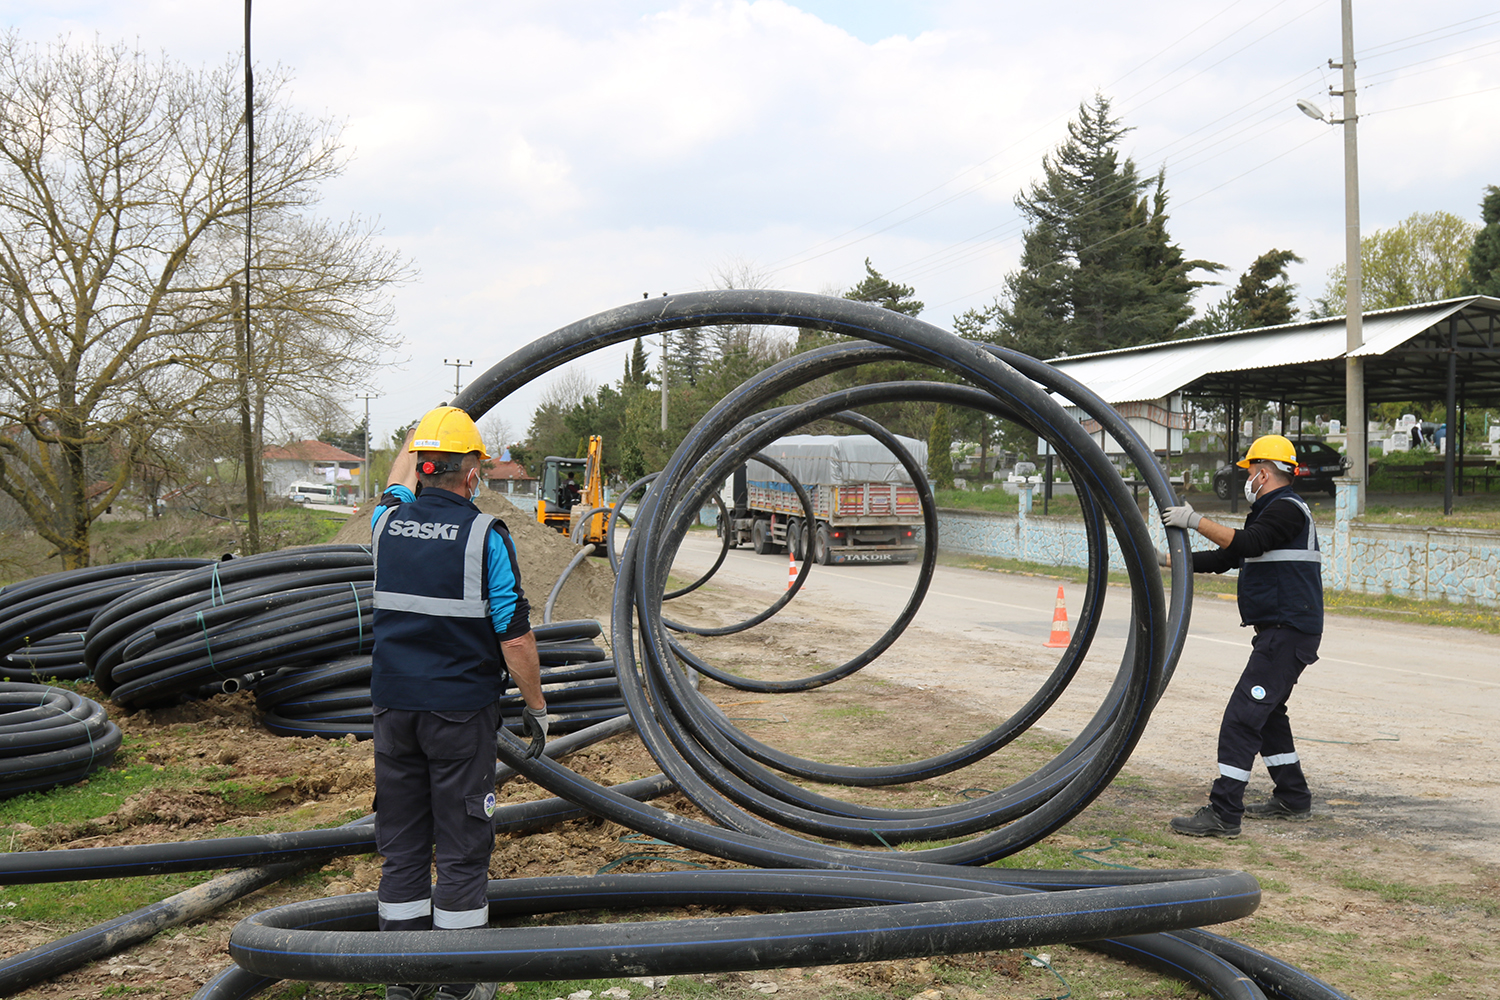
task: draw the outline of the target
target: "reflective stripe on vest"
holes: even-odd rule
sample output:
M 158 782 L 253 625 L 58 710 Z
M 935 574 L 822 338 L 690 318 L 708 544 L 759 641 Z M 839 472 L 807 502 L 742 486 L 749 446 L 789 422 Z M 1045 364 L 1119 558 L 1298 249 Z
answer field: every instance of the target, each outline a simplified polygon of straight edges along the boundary
M 440 598 L 380 589 L 378 578 L 374 595 L 374 609 L 417 613 L 438 617 L 471 618 L 488 617 L 488 603 L 483 594 L 485 538 L 496 519 L 491 515 L 479 513 L 470 524 L 463 560 L 463 595 L 462 599 Z M 372 536 L 372 555 L 377 566 L 379 541 L 394 508 L 388 508 L 377 520 Z
M 1321 563 L 1321 553 L 1318 548 L 1316 530 L 1310 510 L 1302 500 L 1294 495 L 1289 495 L 1283 498 L 1295 503 L 1302 511 L 1307 520 L 1307 545 L 1305 549 L 1271 549 L 1257 557 L 1244 557 L 1242 563 L 1299 562 Z

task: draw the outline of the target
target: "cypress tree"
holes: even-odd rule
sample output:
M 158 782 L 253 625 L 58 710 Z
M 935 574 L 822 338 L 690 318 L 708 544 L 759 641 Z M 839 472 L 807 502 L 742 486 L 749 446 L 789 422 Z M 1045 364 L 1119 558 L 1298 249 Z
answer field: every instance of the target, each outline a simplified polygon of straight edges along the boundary
M 931 478 L 937 489 L 953 489 L 954 480 L 951 453 L 952 439 L 947 407 L 941 404 L 936 407 L 928 440 L 928 466 Z
M 1006 296 L 988 310 L 965 315 L 969 329 L 993 328 L 987 333 L 971 334 L 1042 357 L 1102 350 L 1171 339 L 1191 316 L 1190 295 L 1204 283 L 1190 277 L 1195 270 L 1221 270 L 1221 265 L 1186 258 L 1168 235 L 1164 172 L 1142 178 L 1132 158 L 1119 156 L 1118 143 L 1130 130 L 1111 116 L 1109 99 L 1097 93 L 1091 103 L 1081 103 L 1077 117 L 1068 124 L 1068 139 L 1042 160 L 1043 177 L 1015 200 L 1027 222 L 1020 268 L 1006 278 Z
M 1481 206 L 1483 227 L 1476 235 L 1468 259 L 1468 275 L 1464 283 L 1463 295 L 1485 295 L 1500 297 L 1500 187 L 1488 185 Z

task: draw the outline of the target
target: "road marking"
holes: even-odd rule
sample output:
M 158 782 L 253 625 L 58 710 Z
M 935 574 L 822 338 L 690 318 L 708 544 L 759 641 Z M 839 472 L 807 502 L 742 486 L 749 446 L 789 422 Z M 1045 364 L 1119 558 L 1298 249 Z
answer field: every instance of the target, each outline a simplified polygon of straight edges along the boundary
M 1335 657 L 1320 656 L 1318 661 L 1354 666 L 1367 669 L 1381 670 L 1432 679 L 1439 679 L 1462 684 L 1475 684 L 1487 687 L 1500 687 L 1500 682 L 1494 682 L 1429 672 L 1349 660 Z M 1244 647 L 1244 642 L 1219 639 L 1196 633 L 1189 633 L 1189 638 L 1216 643 Z

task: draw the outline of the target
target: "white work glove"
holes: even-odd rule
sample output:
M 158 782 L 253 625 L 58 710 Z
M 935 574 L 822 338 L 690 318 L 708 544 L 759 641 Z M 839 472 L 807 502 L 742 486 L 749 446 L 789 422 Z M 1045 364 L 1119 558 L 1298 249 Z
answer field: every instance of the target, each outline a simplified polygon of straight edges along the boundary
M 528 759 L 535 759 L 542 756 L 545 746 L 548 729 L 548 714 L 546 708 L 538 709 L 527 706 L 523 711 L 522 728 L 523 736 L 531 740 L 527 755 Z
M 1157 560 L 1159 567 L 1166 568 L 1170 568 L 1171 562 L 1169 553 L 1159 550 L 1157 552 Z
M 1195 529 L 1202 519 L 1202 515 L 1194 510 L 1190 504 L 1185 503 L 1179 506 L 1172 506 L 1165 508 L 1162 512 L 1162 524 L 1167 528 Z

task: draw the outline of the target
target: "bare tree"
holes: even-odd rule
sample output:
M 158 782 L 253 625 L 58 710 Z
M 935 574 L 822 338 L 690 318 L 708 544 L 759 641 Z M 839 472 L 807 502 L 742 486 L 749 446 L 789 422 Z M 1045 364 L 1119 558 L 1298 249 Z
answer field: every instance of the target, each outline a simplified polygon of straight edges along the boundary
M 498 458 L 505 449 L 514 442 L 512 430 L 508 421 L 502 416 L 492 411 L 480 422 L 479 426 L 482 436 L 491 455 Z
M 714 270 L 712 277 L 712 287 L 716 289 L 758 289 L 771 287 L 771 275 L 764 269 L 747 259 L 735 257 L 721 262 Z M 714 359 L 721 359 L 733 353 L 750 350 L 752 341 L 762 340 L 766 327 L 740 324 L 710 327 L 708 333 L 709 344 Z
M 0 37 L 0 290 L 0 490 L 16 500 L 41 537 L 56 547 L 66 568 L 88 564 L 90 524 L 118 497 L 153 437 L 183 422 L 202 422 L 232 403 L 237 362 L 230 285 L 241 277 L 247 180 L 242 92 L 236 67 L 195 71 L 115 45 L 58 43 L 39 49 L 10 32 Z M 358 224 L 330 225 L 308 217 L 320 184 L 343 170 L 336 125 L 296 114 L 281 103 L 286 78 L 271 72 L 257 92 L 255 169 L 256 269 L 252 277 L 257 335 L 268 343 L 254 375 L 263 406 L 295 381 L 316 393 L 343 377 L 339 361 L 372 354 L 366 347 L 388 320 L 382 290 L 406 275 L 400 261 Z M 258 486 L 255 470 L 242 470 L 245 486 Z

